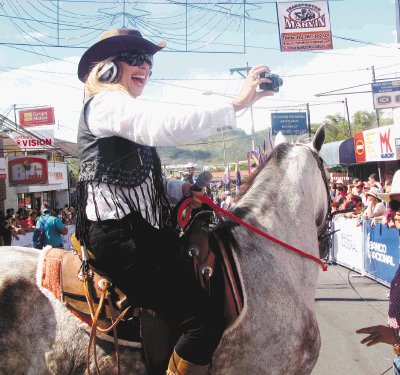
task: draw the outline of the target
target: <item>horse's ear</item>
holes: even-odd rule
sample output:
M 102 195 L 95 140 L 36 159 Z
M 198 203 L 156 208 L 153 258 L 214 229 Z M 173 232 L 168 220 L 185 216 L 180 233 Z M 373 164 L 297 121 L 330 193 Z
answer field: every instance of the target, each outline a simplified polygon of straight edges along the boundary
M 275 143 L 272 137 L 272 128 L 269 128 L 267 139 L 267 156 L 266 154 L 267 158 L 272 152 L 275 147 Z
M 317 130 L 312 142 L 313 146 L 314 149 L 319 152 L 320 151 L 325 140 L 325 128 L 324 126 L 320 126 Z
M 278 132 L 277 136 L 276 134 L 275 143 L 275 147 L 278 146 L 278 145 L 283 143 L 287 143 L 287 139 L 285 137 L 282 133 L 283 132 Z

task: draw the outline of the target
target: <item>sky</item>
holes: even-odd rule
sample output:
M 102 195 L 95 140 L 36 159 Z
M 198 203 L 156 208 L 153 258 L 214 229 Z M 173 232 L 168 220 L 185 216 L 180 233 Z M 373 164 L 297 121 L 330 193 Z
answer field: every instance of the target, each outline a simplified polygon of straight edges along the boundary
M 303 111 L 309 103 L 311 123 L 321 123 L 327 115 L 340 114 L 346 118 L 345 99 L 351 116 L 358 110 L 373 111 L 372 93 L 353 93 L 370 90 L 374 70 L 377 79 L 395 79 L 400 77 L 400 52 L 397 42 L 395 0 L 341 0 L 329 1 L 333 46 L 333 50 L 302 52 L 281 52 L 275 0 L 248 1 L 245 10 L 242 1 L 221 2 L 201 0 L 190 1 L 188 7 L 173 4 L 164 0 L 134 1 L 90 0 L 2 0 L 0 4 L 0 113 L 14 120 L 14 108 L 41 106 L 54 106 L 56 122 L 55 137 L 75 143 L 79 115 L 83 98 L 83 86 L 76 76 L 77 65 L 83 52 L 97 40 L 102 31 L 111 28 L 126 26 L 140 30 L 144 36 L 156 42 L 164 38 L 168 48 L 156 54 L 153 74 L 141 99 L 154 101 L 155 108 L 166 104 L 173 111 L 179 111 L 180 106 L 205 106 L 209 103 L 230 103 L 244 82 L 239 72 L 242 67 L 265 64 L 276 74 L 280 75 L 284 82 L 279 93 L 256 103 L 253 108 L 253 120 L 249 109 L 238 114 L 238 126 L 247 132 L 267 130 L 270 125 L 271 112 Z M 392 109 L 386 109 L 383 116 L 392 117 Z M 341 95 L 316 96 L 334 91 Z

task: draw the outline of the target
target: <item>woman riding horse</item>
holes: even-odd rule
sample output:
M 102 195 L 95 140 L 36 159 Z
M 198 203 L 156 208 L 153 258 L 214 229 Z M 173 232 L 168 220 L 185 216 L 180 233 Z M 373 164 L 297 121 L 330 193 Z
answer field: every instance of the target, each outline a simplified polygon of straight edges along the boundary
M 191 185 L 186 182 L 166 179 L 162 174 L 160 159 L 154 146 L 169 146 L 208 136 L 220 130 L 236 127 L 234 113 L 251 105 L 264 96 L 273 95 L 271 91 L 257 92 L 258 84 L 271 81 L 258 75 L 268 69 L 262 65 L 252 66 L 238 96 L 229 104 L 207 109 L 163 111 L 156 102 L 143 102 L 138 100 L 152 72 L 154 54 L 165 47 L 165 42 L 156 44 L 144 39 L 137 30 L 124 28 L 108 31 L 101 36 L 100 40 L 86 51 L 79 62 L 78 77 L 85 85 L 85 99 L 79 124 L 78 143 L 81 164 L 79 173 L 77 230 L 76 235 L 81 244 L 87 246 L 91 264 L 109 275 L 114 284 L 125 292 L 133 305 L 153 309 L 170 324 L 179 328 L 182 334 L 178 340 L 168 366 L 167 375 L 206 374 L 214 351 L 218 345 L 224 329 L 222 310 L 197 283 L 193 273 L 178 256 L 181 245 L 177 234 L 167 226 L 172 204 L 177 203 L 184 195 L 192 197 L 192 207 L 199 207 L 201 203 L 199 197 L 202 193 L 191 191 Z

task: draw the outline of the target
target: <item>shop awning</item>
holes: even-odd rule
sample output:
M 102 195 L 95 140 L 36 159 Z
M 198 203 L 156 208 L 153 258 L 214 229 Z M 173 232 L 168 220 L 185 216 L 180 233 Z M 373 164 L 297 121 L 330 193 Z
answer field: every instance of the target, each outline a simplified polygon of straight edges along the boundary
M 342 141 L 332 142 L 324 144 L 321 149 L 320 154 L 323 159 L 328 166 L 343 165 L 353 164 L 356 163 L 355 157 L 354 144 L 353 138 Z

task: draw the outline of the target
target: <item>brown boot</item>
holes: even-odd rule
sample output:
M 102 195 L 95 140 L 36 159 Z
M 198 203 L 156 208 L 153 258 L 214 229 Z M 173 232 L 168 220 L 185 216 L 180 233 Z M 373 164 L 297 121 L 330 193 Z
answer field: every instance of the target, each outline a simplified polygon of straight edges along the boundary
M 170 359 L 166 375 L 205 375 L 209 374 L 208 369 L 209 371 L 209 365 L 202 366 L 193 364 L 179 357 L 175 350 L 174 351 Z

